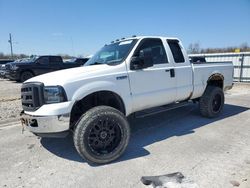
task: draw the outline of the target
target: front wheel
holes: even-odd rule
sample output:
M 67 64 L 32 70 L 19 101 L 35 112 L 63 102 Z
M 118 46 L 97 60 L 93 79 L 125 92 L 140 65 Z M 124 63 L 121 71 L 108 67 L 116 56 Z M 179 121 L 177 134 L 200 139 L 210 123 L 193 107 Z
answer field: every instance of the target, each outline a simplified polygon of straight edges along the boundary
M 105 106 L 98 106 L 91 109 L 85 113 L 77 124 L 73 136 L 74 140 L 74 144 L 78 152 L 83 158 L 89 162 L 98 164 L 102 164 L 111 162 L 120 157 L 125 150 L 128 144 L 130 136 L 130 128 L 126 118 L 121 112 L 111 107 Z
M 32 72 L 28 71 L 25 71 L 21 73 L 20 77 L 20 81 L 23 82 L 33 77 L 34 76 Z
M 199 106 L 201 115 L 207 117 L 211 118 L 216 117 L 220 114 L 223 109 L 224 105 L 224 94 L 222 89 L 218 87 L 212 86 L 207 86 L 207 87 L 204 93 L 200 99 L 199 102 Z

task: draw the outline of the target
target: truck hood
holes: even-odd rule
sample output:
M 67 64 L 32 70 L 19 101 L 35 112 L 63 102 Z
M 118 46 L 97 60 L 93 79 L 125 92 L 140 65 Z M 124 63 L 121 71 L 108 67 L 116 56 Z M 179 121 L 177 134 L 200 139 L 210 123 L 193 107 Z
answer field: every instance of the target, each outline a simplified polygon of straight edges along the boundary
M 25 82 L 25 83 L 30 82 L 41 82 L 48 86 L 59 85 L 63 86 L 64 85 L 68 83 L 69 83 L 86 79 L 103 75 L 106 73 L 110 73 L 111 69 L 114 69 L 115 66 L 111 66 L 104 64 L 100 65 L 84 66 L 80 67 L 67 69 L 53 72 L 34 77 L 26 81 Z
M 34 61 L 24 61 L 22 62 L 11 62 L 10 65 L 12 66 L 16 66 L 14 65 L 19 66 L 23 66 L 28 65 L 34 63 Z

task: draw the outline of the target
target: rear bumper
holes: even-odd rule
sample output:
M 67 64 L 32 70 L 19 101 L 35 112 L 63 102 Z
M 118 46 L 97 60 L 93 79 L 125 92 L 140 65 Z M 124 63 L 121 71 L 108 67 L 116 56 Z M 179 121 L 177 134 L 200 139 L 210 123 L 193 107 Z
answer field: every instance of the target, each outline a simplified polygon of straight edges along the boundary
M 53 116 L 33 116 L 26 114 L 23 112 L 22 111 L 20 115 L 21 117 L 21 121 L 23 126 L 31 132 L 35 134 L 46 134 L 53 133 L 51 134 L 64 132 L 69 130 L 70 126 L 70 114 L 57 115 Z

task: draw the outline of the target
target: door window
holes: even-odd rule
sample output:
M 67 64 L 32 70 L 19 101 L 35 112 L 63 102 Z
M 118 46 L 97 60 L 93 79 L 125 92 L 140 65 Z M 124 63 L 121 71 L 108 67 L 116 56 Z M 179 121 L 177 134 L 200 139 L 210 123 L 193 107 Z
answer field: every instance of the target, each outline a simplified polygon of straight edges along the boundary
M 140 53 L 143 51 L 147 51 L 151 53 L 152 55 L 153 64 L 155 65 L 160 64 L 168 63 L 167 58 L 167 57 L 162 41 L 159 39 L 146 39 L 142 40 L 134 54 L 134 56 L 140 56 Z
M 49 58 L 47 57 L 42 57 L 40 58 L 36 61 L 40 64 L 49 64 Z

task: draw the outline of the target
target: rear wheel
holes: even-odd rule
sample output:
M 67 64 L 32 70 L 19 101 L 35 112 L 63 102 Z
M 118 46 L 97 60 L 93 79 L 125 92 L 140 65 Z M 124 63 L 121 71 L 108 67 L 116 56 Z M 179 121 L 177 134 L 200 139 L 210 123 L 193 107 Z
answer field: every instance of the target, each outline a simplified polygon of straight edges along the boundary
M 33 73 L 32 73 L 29 71 L 26 71 L 22 72 L 20 77 L 20 81 L 23 82 L 33 77 L 34 76 Z
M 203 116 L 213 118 L 211 117 L 215 117 L 219 115 L 223 109 L 224 103 L 224 94 L 222 89 L 218 87 L 212 86 L 207 86 L 207 87 L 204 93 L 201 98 L 200 97 L 199 104 L 200 112 Z
M 102 164 L 110 162 L 120 157 L 127 147 L 130 135 L 130 128 L 125 116 L 119 111 L 111 107 L 105 106 L 99 106 L 91 109 L 85 113 L 77 124 L 74 133 L 74 144 L 78 152 L 83 158 L 89 162 L 98 164 Z

